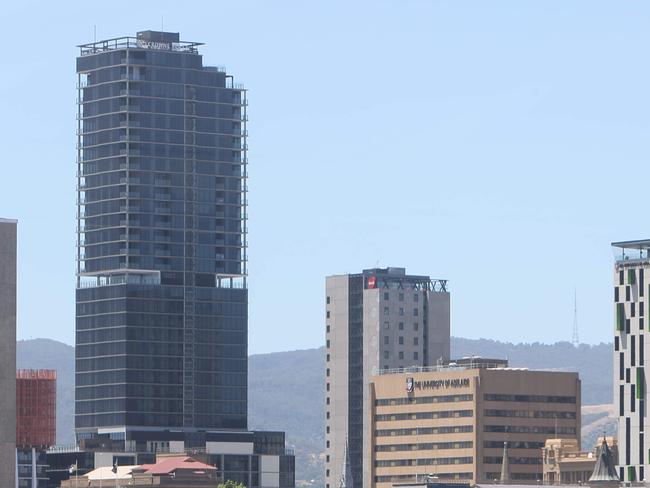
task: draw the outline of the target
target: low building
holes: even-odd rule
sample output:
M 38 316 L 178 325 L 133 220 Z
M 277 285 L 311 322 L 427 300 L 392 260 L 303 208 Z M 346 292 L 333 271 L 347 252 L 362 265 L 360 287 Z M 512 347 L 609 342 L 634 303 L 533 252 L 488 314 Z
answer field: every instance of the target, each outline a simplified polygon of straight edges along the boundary
M 61 484 L 61 488 L 76 488 L 80 485 L 86 487 L 115 486 L 119 485 L 138 486 L 164 486 L 170 488 L 214 488 L 221 479 L 216 467 L 201 462 L 187 456 L 165 456 L 153 463 L 137 466 L 125 466 L 101 467 L 82 476 L 74 476 Z
M 548 485 L 569 484 L 584 484 L 588 483 L 594 471 L 598 457 L 598 449 L 603 443 L 603 437 L 599 437 L 596 447 L 591 451 L 581 451 L 579 445 L 575 439 L 548 439 L 543 450 L 543 483 Z M 616 439 L 612 437 L 607 437 L 606 442 L 616 464 L 618 456 L 618 448 Z
M 390 488 L 393 484 L 417 482 L 428 476 L 441 482 L 492 483 L 500 479 L 503 461 L 504 443 L 508 446 L 507 478 L 514 484 L 537 484 L 541 482 L 543 469 L 542 449 L 549 437 L 572 438 L 579 447 L 580 431 L 580 381 L 577 373 L 538 371 L 508 367 L 506 362 L 473 358 L 438 367 L 385 371 L 373 377 L 369 387 L 373 406 L 368 419 L 370 445 L 367 450 L 370 454 L 364 470 L 365 487 Z
M 197 447 L 186 447 L 181 433 L 170 432 L 162 433 L 156 445 L 147 444 L 148 450 L 136 451 L 126 450 L 124 441 L 106 436 L 96 436 L 89 442 L 84 442 L 79 448 L 71 449 L 54 448 L 48 451 L 49 473 L 51 480 L 55 479 L 59 482 L 71 478 L 67 468 L 73 465 L 77 466 L 77 474 L 79 478 L 98 468 L 112 468 L 113 466 L 144 465 L 152 464 L 164 456 L 189 456 L 207 465 L 216 467 L 221 479 L 242 483 L 249 488 L 293 488 L 295 484 L 295 459 L 293 451 L 286 449 L 284 433 L 268 431 L 234 431 L 232 432 L 213 432 L 205 434 Z M 59 486 L 51 482 L 50 486 Z

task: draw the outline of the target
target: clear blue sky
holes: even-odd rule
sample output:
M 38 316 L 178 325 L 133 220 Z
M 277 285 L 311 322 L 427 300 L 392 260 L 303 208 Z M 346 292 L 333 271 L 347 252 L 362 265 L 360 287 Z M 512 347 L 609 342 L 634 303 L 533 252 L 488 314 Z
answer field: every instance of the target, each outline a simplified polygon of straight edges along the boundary
M 453 335 L 546 343 L 571 339 L 574 287 L 578 294 L 580 337 L 583 342 L 609 341 L 613 332 L 611 241 L 650 237 L 649 197 L 650 67 L 648 60 L 650 9 L 649 2 L 551 1 L 275 1 L 9 2 L 0 12 L 3 28 L 0 135 L 4 151 L 0 160 L 0 216 L 19 218 L 19 338 L 46 337 L 74 343 L 75 202 L 75 45 L 91 41 L 95 24 L 98 39 L 134 34 L 139 30 L 161 28 L 181 32 L 182 39 L 206 42 L 202 50 L 206 64 L 226 66 L 250 91 L 250 351 L 254 353 L 321 346 L 324 335 L 324 276 L 375 266 L 404 266 L 411 272 L 450 279 Z

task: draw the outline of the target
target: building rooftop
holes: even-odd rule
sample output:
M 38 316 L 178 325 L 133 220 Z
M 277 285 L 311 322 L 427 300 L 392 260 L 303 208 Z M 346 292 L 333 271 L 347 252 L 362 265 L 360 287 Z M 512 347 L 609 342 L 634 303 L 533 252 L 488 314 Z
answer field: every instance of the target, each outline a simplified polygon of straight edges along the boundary
M 107 51 L 126 49 L 143 49 L 182 52 L 198 54 L 198 46 L 205 44 L 197 42 L 180 41 L 180 34 L 178 33 L 146 30 L 138 32 L 134 38 L 129 36 L 107 39 L 86 44 L 79 45 L 81 56 L 92 55 Z
M 616 242 L 612 242 L 611 245 L 614 251 L 616 261 L 620 261 L 641 260 L 648 259 L 650 250 L 650 239 L 644 239 L 640 240 L 624 241 Z
M 190 457 L 182 456 L 176 457 L 168 457 L 157 463 L 152 465 L 143 465 L 139 468 L 144 471 L 144 474 L 153 475 L 169 475 L 178 470 L 211 471 L 217 471 L 217 468 L 197 461 Z

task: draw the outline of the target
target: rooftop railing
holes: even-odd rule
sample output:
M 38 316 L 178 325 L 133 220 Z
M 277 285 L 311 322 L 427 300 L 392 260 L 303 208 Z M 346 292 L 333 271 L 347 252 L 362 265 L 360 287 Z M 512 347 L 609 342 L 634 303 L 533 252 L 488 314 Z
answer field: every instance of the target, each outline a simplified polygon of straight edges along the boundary
M 131 48 L 157 50 L 198 54 L 198 47 L 204 43 L 182 41 L 176 42 L 164 42 L 144 40 L 133 37 L 119 37 L 81 45 L 79 45 L 81 56 L 90 55 L 108 51 Z

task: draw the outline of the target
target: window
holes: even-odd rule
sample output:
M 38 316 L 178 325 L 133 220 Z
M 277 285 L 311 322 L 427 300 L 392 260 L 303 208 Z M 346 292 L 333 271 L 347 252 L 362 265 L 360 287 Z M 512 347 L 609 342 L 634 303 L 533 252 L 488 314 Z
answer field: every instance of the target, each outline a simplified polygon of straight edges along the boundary
M 415 351 L 413 354 L 413 359 L 415 360 L 419 360 L 419 355 L 418 351 Z
M 330 360 L 330 356 L 329 352 L 326 356 L 326 361 L 329 362 Z
M 387 345 L 389 344 L 389 336 L 384 336 L 384 344 Z
M 404 315 L 404 308 L 401 308 L 400 306 L 399 311 L 399 315 L 402 316 Z
M 413 311 L 413 316 L 418 316 L 419 314 L 419 310 L 418 308 L 414 308 Z
M 330 441 L 328 441 L 330 440 L 326 441 L 326 448 L 330 448 Z
M 384 323 L 384 327 L 385 329 L 389 329 L 390 326 L 389 321 L 385 321 Z
M 399 353 L 399 359 L 404 359 L 404 353 L 405 352 L 401 351 Z
M 326 304 L 330 304 L 330 298 L 328 295 L 326 298 Z
M 326 333 L 330 333 L 330 325 L 326 325 Z
M 614 298 L 615 302 L 618 302 L 619 300 L 619 289 L 617 285 L 614 289 Z
M 330 370 L 328 367 L 326 370 L 326 376 L 329 377 L 330 375 Z
M 384 298 L 384 300 L 389 300 L 389 294 L 388 292 L 384 292 L 383 296 Z
M 329 348 L 330 348 L 330 340 L 328 340 L 330 339 L 326 340 L 326 347 Z
M 398 343 L 401 345 L 405 344 L 404 343 L 404 338 L 403 336 L 399 336 Z
M 326 405 L 330 405 L 330 399 L 328 396 L 326 399 Z
M 403 322 L 399 322 L 399 324 L 398 329 L 400 330 L 404 330 L 404 324 Z
M 413 327 L 414 331 L 418 331 L 419 329 L 419 324 L 418 322 L 414 322 Z
M 328 311 L 330 310 L 326 311 L 326 318 L 328 318 L 329 320 L 330 316 L 330 311 Z
M 384 307 L 384 315 L 389 315 L 389 307 L 385 306 L 387 307 Z
M 404 293 L 399 293 L 399 297 L 398 295 L 399 301 L 404 301 Z
M 419 339 L 418 337 L 414 337 L 413 340 L 413 345 L 417 346 L 419 343 Z
M 389 359 L 389 351 L 384 351 L 384 359 L 387 360 Z
M 326 384 L 326 391 L 330 391 L 330 385 L 328 381 Z
M 416 292 L 413 297 L 413 301 L 416 302 L 418 302 L 419 298 L 419 296 Z

